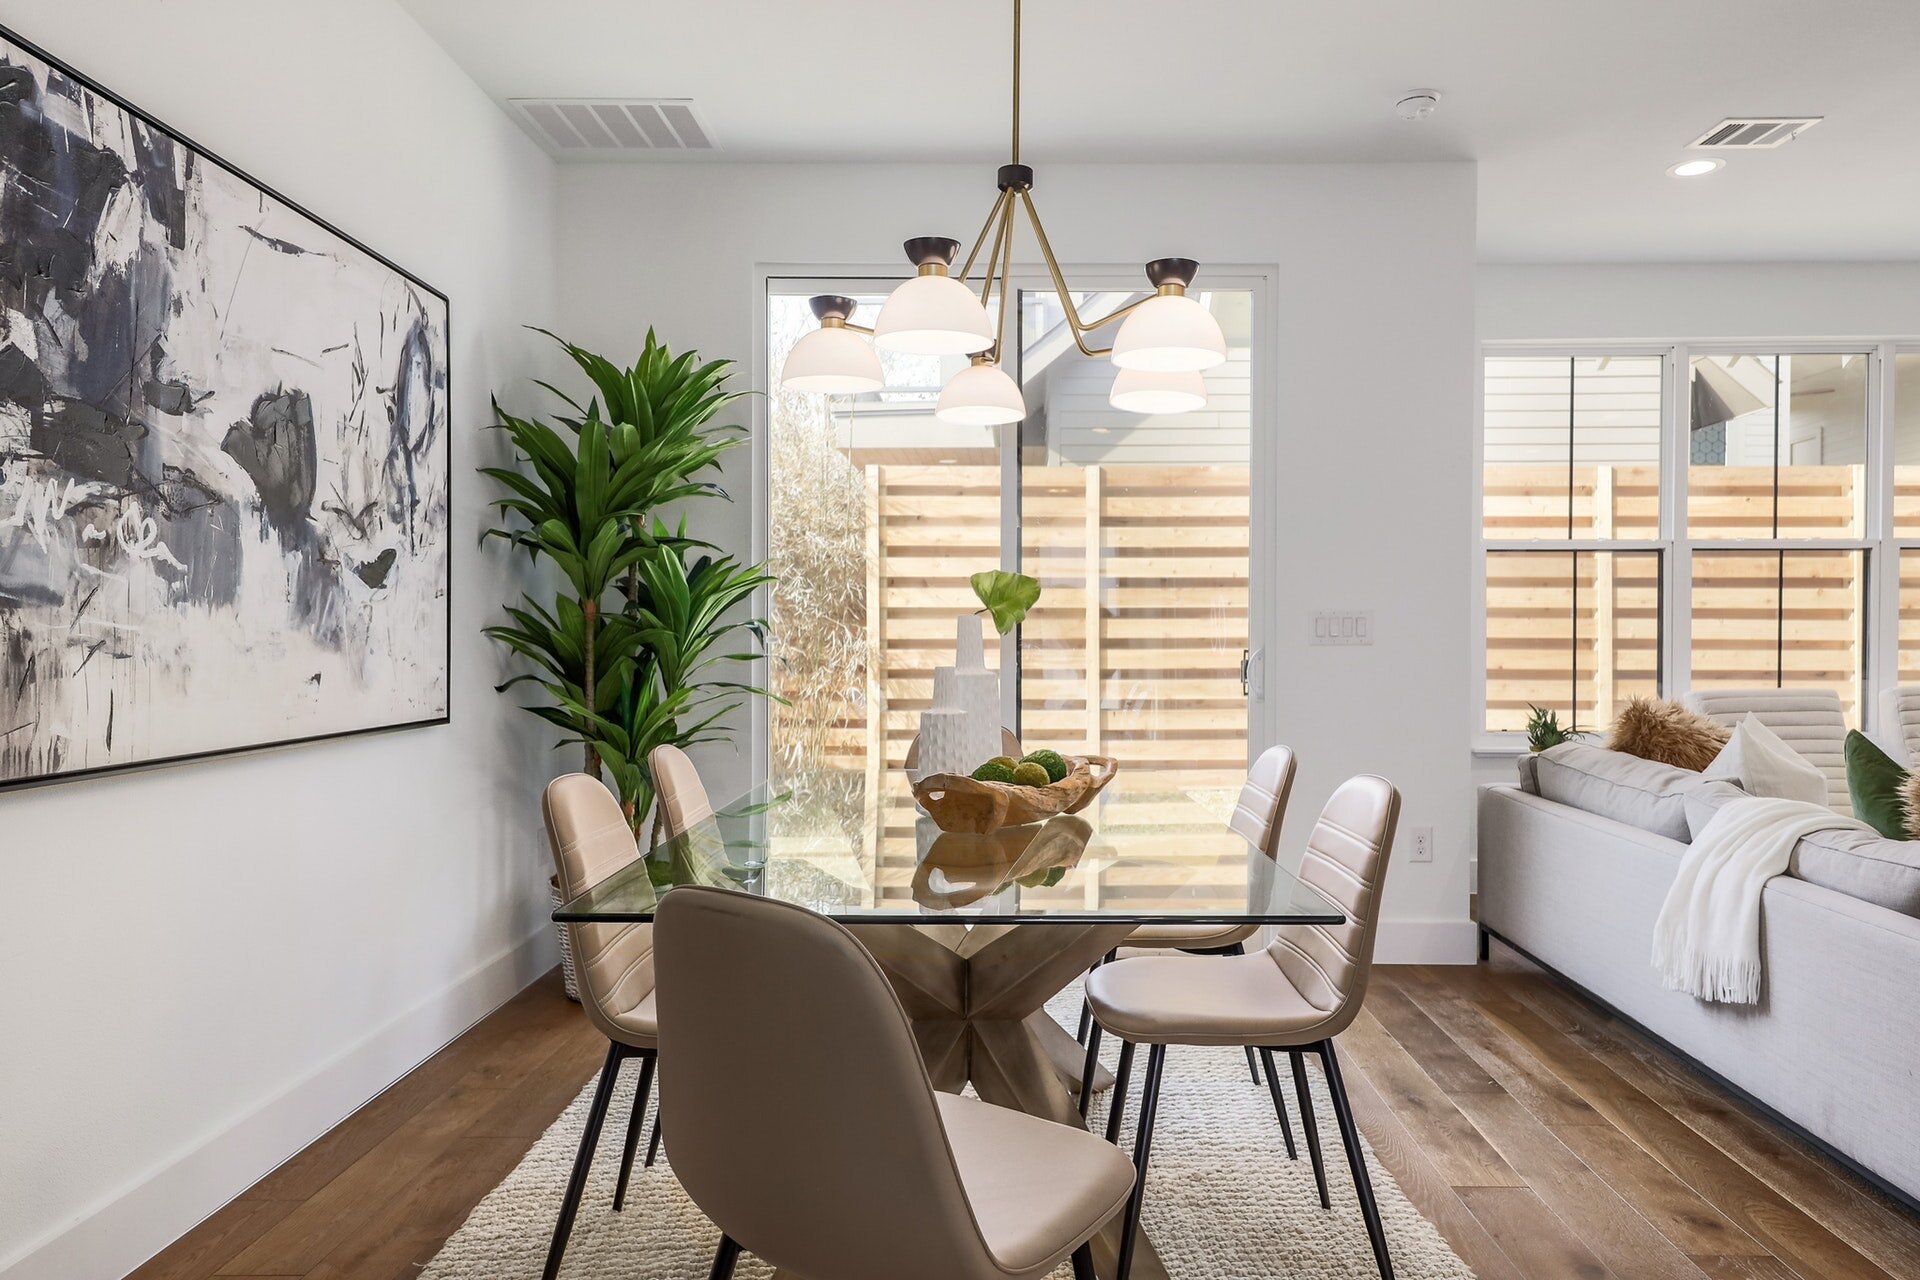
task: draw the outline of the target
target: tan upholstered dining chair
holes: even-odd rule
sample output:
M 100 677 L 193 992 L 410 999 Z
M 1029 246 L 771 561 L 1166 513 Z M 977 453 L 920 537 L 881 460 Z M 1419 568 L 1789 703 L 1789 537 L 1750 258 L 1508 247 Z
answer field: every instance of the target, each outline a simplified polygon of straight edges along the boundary
M 1277 857 L 1280 833 L 1297 768 L 1297 757 L 1291 749 L 1283 745 L 1269 748 L 1256 759 L 1239 794 L 1229 826 L 1269 858 Z M 1210 955 L 1243 955 L 1245 942 L 1258 931 L 1258 926 L 1168 923 L 1143 925 L 1129 936 L 1125 945 L 1128 949 L 1162 949 Z M 1270 1054 L 1263 1055 L 1267 1081 L 1290 1158 L 1297 1158 L 1297 1149 Z M 1091 1009 L 1084 1003 L 1076 1039 L 1098 1055 L 1098 1030 L 1091 1025 Z M 1262 1061 L 1253 1045 L 1246 1048 L 1249 1070 L 1256 1085 L 1260 1082 Z M 1123 1101 L 1117 1098 L 1108 1120 L 1117 1126 Z M 1082 1095 L 1081 1112 L 1084 1117 L 1089 1099 Z
M 1131 1165 L 1117 1149 L 1084 1131 L 969 1098 L 933 1091 L 899 998 L 877 964 L 844 927 L 804 909 L 741 892 L 685 885 L 664 893 L 657 913 L 656 944 L 673 980 L 660 991 L 660 1025 L 671 1051 L 661 1070 L 661 1106 L 675 1140 L 674 1165 L 684 1190 L 723 1232 L 710 1276 L 725 1280 L 743 1248 L 785 1273 L 838 1280 L 1037 1280 L 1071 1256 L 1076 1280 L 1094 1277 L 1089 1239 L 1123 1208 L 1134 1180 Z
M 1135 1044 L 1150 1045 L 1134 1155 L 1136 1178 L 1122 1240 L 1120 1280 L 1126 1280 L 1134 1230 L 1140 1215 L 1166 1048 L 1170 1045 L 1242 1045 L 1289 1052 L 1320 1201 L 1327 1208 L 1326 1180 L 1301 1051 L 1319 1055 L 1381 1280 L 1393 1280 L 1392 1264 L 1332 1040 L 1357 1017 L 1370 977 L 1380 898 L 1398 818 L 1400 795 L 1386 779 L 1366 774 L 1346 781 L 1329 799 L 1308 841 L 1299 878 L 1341 906 L 1347 922 L 1337 926 L 1285 925 L 1263 953 L 1210 959 L 1165 957 L 1125 958 L 1098 968 L 1088 978 L 1087 993 L 1097 1025 L 1124 1041 L 1114 1096 L 1116 1108 L 1124 1092 Z M 1082 1089 L 1091 1088 L 1091 1054 Z
M 614 1197 L 614 1210 L 622 1210 L 656 1069 L 658 1042 L 652 931 L 650 924 L 568 923 L 569 938 L 580 979 L 581 1002 L 590 1021 L 609 1039 L 609 1051 L 598 1081 L 542 1275 L 552 1280 L 558 1273 L 622 1062 L 637 1058 L 641 1065 Z M 634 861 L 640 853 L 619 803 L 601 781 L 584 774 L 568 774 L 551 782 L 543 795 L 543 813 L 563 897 L 570 900 Z M 661 746 L 648 755 L 664 839 L 676 838 L 712 816 L 712 808 L 692 762 L 679 748 Z M 662 1136 L 657 1114 L 643 1163 L 653 1166 Z
M 583 1136 L 562 1203 L 543 1274 L 549 1280 L 557 1275 L 622 1063 L 637 1058 L 640 1069 L 615 1195 L 615 1209 L 623 1207 L 636 1146 L 655 1072 L 658 1042 L 651 924 L 568 923 L 566 927 L 578 974 L 580 999 L 588 1020 L 610 1040 L 608 1052 L 592 1099 Z M 599 779 L 577 772 L 553 780 L 545 790 L 541 807 L 563 898 L 571 900 L 641 856 L 619 802 Z

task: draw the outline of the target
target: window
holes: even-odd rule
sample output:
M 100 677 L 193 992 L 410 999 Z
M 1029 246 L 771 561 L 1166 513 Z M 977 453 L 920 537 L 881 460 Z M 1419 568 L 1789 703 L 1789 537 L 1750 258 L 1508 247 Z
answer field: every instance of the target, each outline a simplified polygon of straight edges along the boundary
M 1849 724 L 1860 725 L 1866 616 L 1867 372 L 1870 362 L 1866 353 L 1760 353 L 1694 356 L 1690 361 L 1686 527 L 1693 550 L 1690 590 L 1691 688 L 1829 687 L 1838 693 Z
M 1868 725 L 1877 687 L 1920 680 L 1920 352 L 1898 352 L 1890 344 L 1808 345 L 1552 352 L 1489 348 L 1484 358 L 1481 495 L 1484 588 L 1483 731 L 1498 734 L 1522 729 L 1531 704 L 1552 710 L 1579 729 L 1603 729 L 1627 697 L 1710 688 L 1824 688 L 1837 692 L 1850 725 Z M 1892 399 L 1884 437 L 1874 427 Z
M 1485 542 L 1485 730 L 1499 732 L 1523 729 L 1531 705 L 1554 710 L 1564 724 L 1593 729 L 1610 721 L 1618 704 L 1660 687 L 1660 481 L 1663 360 L 1660 356 L 1490 356 L 1485 362 L 1481 525 Z

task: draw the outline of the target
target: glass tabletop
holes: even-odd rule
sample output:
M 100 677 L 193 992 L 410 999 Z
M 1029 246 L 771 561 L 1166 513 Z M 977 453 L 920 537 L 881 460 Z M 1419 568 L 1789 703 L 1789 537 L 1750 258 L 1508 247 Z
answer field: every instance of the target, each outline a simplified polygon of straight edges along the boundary
M 1123 773 L 1083 812 L 979 835 L 943 831 L 924 813 L 882 814 L 862 830 L 846 831 L 843 824 L 810 822 L 793 795 L 761 788 L 720 807 L 716 815 L 678 838 L 668 840 L 552 913 L 560 922 L 628 922 L 649 920 L 662 893 L 677 885 L 698 884 L 750 892 L 806 907 L 843 923 L 1048 923 L 1341 924 L 1343 910 L 1229 827 L 1233 793 L 1130 793 Z

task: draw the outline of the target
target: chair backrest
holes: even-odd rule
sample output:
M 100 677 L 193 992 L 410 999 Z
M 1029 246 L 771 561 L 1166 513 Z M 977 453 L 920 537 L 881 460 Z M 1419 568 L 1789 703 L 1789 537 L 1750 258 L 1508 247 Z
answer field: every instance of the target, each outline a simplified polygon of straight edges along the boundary
M 1920 761 L 1920 686 L 1898 686 L 1882 693 L 1882 715 L 1880 732 L 1876 736 L 1895 758 L 1910 768 Z
M 1844 757 L 1844 742 L 1847 730 L 1838 693 L 1830 689 L 1752 689 L 1698 691 L 1687 694 L 1685 706 L 1731 729 L 1751 714 L 1821 772 L 1827 779 L 1829 805 L 1846 814 L 1852 814 Z
M 666 839 L 677 838 L 712 816 L 714 812 L 697 770 L 685 752 L 671 745 L 654 747 L 648 756 L 648 766 L 663 817 L 663 834 Z
M 542 809 L 556 873 L 564 898 L 573 898 L 640 857 L 634 836 L 617 800 L 601 781 L 581 772 L 555 778 L 543 792 Z M 581 990 L 581 1003 L 594 1025 L 612 1039 L 633 1043 L 632 1033 L 622 1030 L 613 1020 L 637 1007 L 655 987 L 651 924 L 569 923 L 567 928 Z
M 677 1178 L 700 1209 L 743 1248 L 785 1272 L 846 1280 L 884 1280 L 928 1275 L 928 1259 L 941 1259 L 940 1275 L 991 1275 L 991 1262 L 963 1189 L 915 1039 L 891 985 L 866 950 L 840 925 L 798 907 L 739 892 L 686 885 L 666 892 L 655 917 L 658 951 L 675 976 L 659 993 L 661 1111 Z
M 1267 951 L 1301 995 L 1316 1007 L 1335 1015 L 1324 1030 L 1329 1038 L 1345 1028 L 1357 1014 L 1369 982 L 1380 903 L 1401 803 L 1397 789 L 1383 777 L 1361 774 L 1342 784 L 1329 798 L 1311 834 L 1299 873 L 1300 879 L 1340 905 L 1347 919 L 1339 926 L 1295 925 L 1281 927 Z
M 1264 751 L 1253 764 L 1237 800 L 1229 825 L 1246 839 L 1260 848 L 1271 858 L 1276 855 L 1280 831 L 1297 769 L 1297 758 L 1289 747 L 1275 746 Z

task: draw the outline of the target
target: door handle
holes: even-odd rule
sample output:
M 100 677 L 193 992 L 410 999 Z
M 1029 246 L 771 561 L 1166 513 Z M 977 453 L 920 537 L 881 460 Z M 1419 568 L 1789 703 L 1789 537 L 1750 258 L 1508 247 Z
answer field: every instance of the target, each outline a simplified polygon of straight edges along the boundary
M 1250 676 L 1251 650 L 1243 648 L 1242 657 L 1239 668 L 1239 676 L 1242 687 L 1243 696 L 1250 696 Z

